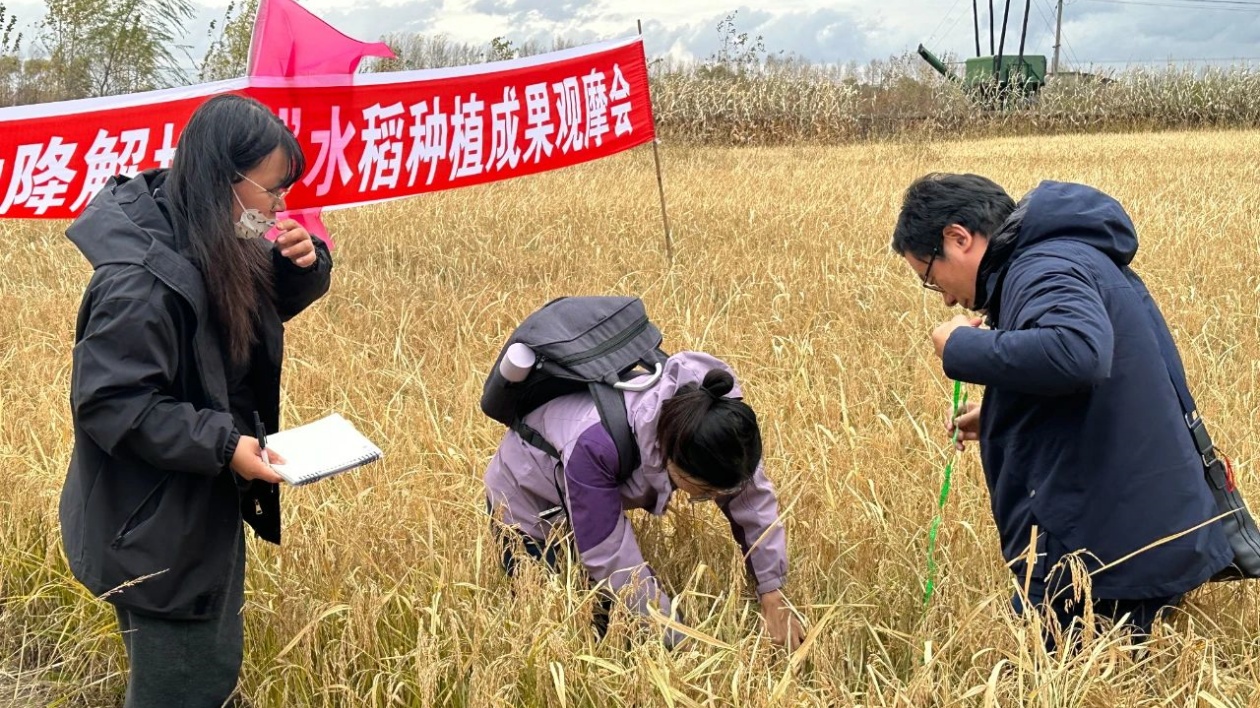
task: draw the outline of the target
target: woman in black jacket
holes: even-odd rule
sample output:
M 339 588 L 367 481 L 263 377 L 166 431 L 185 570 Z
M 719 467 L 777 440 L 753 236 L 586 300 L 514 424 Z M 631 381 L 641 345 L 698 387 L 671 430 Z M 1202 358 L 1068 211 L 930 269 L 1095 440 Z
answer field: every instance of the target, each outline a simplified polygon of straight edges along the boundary
M 234 692 L 242 662 L 245 520 L 263 540 L 280 543 L 279 477 L 262 459 L 253 421 L 257 412 L 269 432 L 277 430 L 284 323 L 328 291 L 332 263 L 328 250 L 292 219 L 275 220 L 288 191 L 306 167 L 294 134 L 263 104 L 232 94 L 209 99 L 194 113 L 183 132 L 171 167 L 112 179 L 66 232 L 94 268 L 77 318 L 70 400 L 76 441 L 60 505 L 61 532 L 72 572 L 90 591 L 114 603 L 131 667 L 125 706 L 221 706 Z M 279 233 L 274 244 L 263 237 L 274 223 Z

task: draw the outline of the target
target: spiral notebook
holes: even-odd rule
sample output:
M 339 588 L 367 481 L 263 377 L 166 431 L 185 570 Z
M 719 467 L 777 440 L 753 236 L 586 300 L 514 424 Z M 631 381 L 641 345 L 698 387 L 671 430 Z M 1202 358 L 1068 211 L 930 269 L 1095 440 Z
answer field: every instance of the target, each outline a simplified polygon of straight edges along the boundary
M 332 413 L 324 418 L 267 436 L 267 450 L 275 451 L 286 460 L 285 464 L 272 464 L 273 469 L 291 485 L 298 486 L 312 483 L 373 462 L 383 456 L 382 450 L 357 431 L 350 422 L 337 413 Z

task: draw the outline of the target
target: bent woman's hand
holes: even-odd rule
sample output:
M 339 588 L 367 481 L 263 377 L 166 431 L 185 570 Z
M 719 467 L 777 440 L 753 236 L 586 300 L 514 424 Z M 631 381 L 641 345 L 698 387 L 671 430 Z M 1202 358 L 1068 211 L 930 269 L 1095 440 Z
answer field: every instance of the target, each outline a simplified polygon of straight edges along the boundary
M 763 594 L 760 598 L 763 615 L 769 635 L 774 643 L 783 646 L 790 651 L 797 649 L 804 639 L 805 631 L 801 622 L 779 589 Z

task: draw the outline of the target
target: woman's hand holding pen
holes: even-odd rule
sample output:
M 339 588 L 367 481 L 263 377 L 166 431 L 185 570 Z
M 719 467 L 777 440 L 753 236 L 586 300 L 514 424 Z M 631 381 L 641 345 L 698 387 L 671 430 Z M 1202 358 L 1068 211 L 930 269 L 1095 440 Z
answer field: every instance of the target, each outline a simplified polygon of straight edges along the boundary
M 263 450 L 256 437 L 241 435 L 231 461 L 231 468 L 244 479 L 261 481 L 276 484 L 283 483 L 283 478 L 271 468 L 269 464 L 262 459 Z M 273 450 L 267 450 L 270 462 L 274 464 L 284 464 L 286 460 Z

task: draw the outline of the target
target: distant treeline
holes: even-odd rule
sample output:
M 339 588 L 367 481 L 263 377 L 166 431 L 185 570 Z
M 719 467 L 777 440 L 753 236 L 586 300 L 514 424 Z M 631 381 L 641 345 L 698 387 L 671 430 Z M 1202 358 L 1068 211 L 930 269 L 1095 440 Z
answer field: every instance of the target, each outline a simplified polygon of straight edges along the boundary
M 766 50 L 761 39 L 736 30 L 734 13 L 717 25 L 721 47 L 707 59 L 686 62 L 650 57 L 653 106 L 663 140 L 719 145 L 847 142 L 905 137 L 912 139 L 1083 132 L 1201 128 L 1252 127 L 1260 124 L 1260 73 L 1248 67 L 1128 69 L 1103 77 L 1078 74 L 1055 76 L 1039 93 L 997 104 L 968 95 L 913 54 L 857 65 L 825 66 Z M 256 0 L 235 1 L 209 29 L 210 49 L 198 58 L 179 42 L 194 12 L 190 0 L 47 0 L 47 12 L 28 37 L 18 31 L 19 20 L 0 2 L 0 107 L 135 92 L 244 75 Z M 549 43 L 529 42 L 518 46 L 499 36 L 480 46 L 455 42 L 441 36 L 394 34 L 383 37 L 397 52 L 398 60 L 371 62 L 364 71 L 388 71 L 465 65 L 531 55 L 575 45 L 560 37 Z

